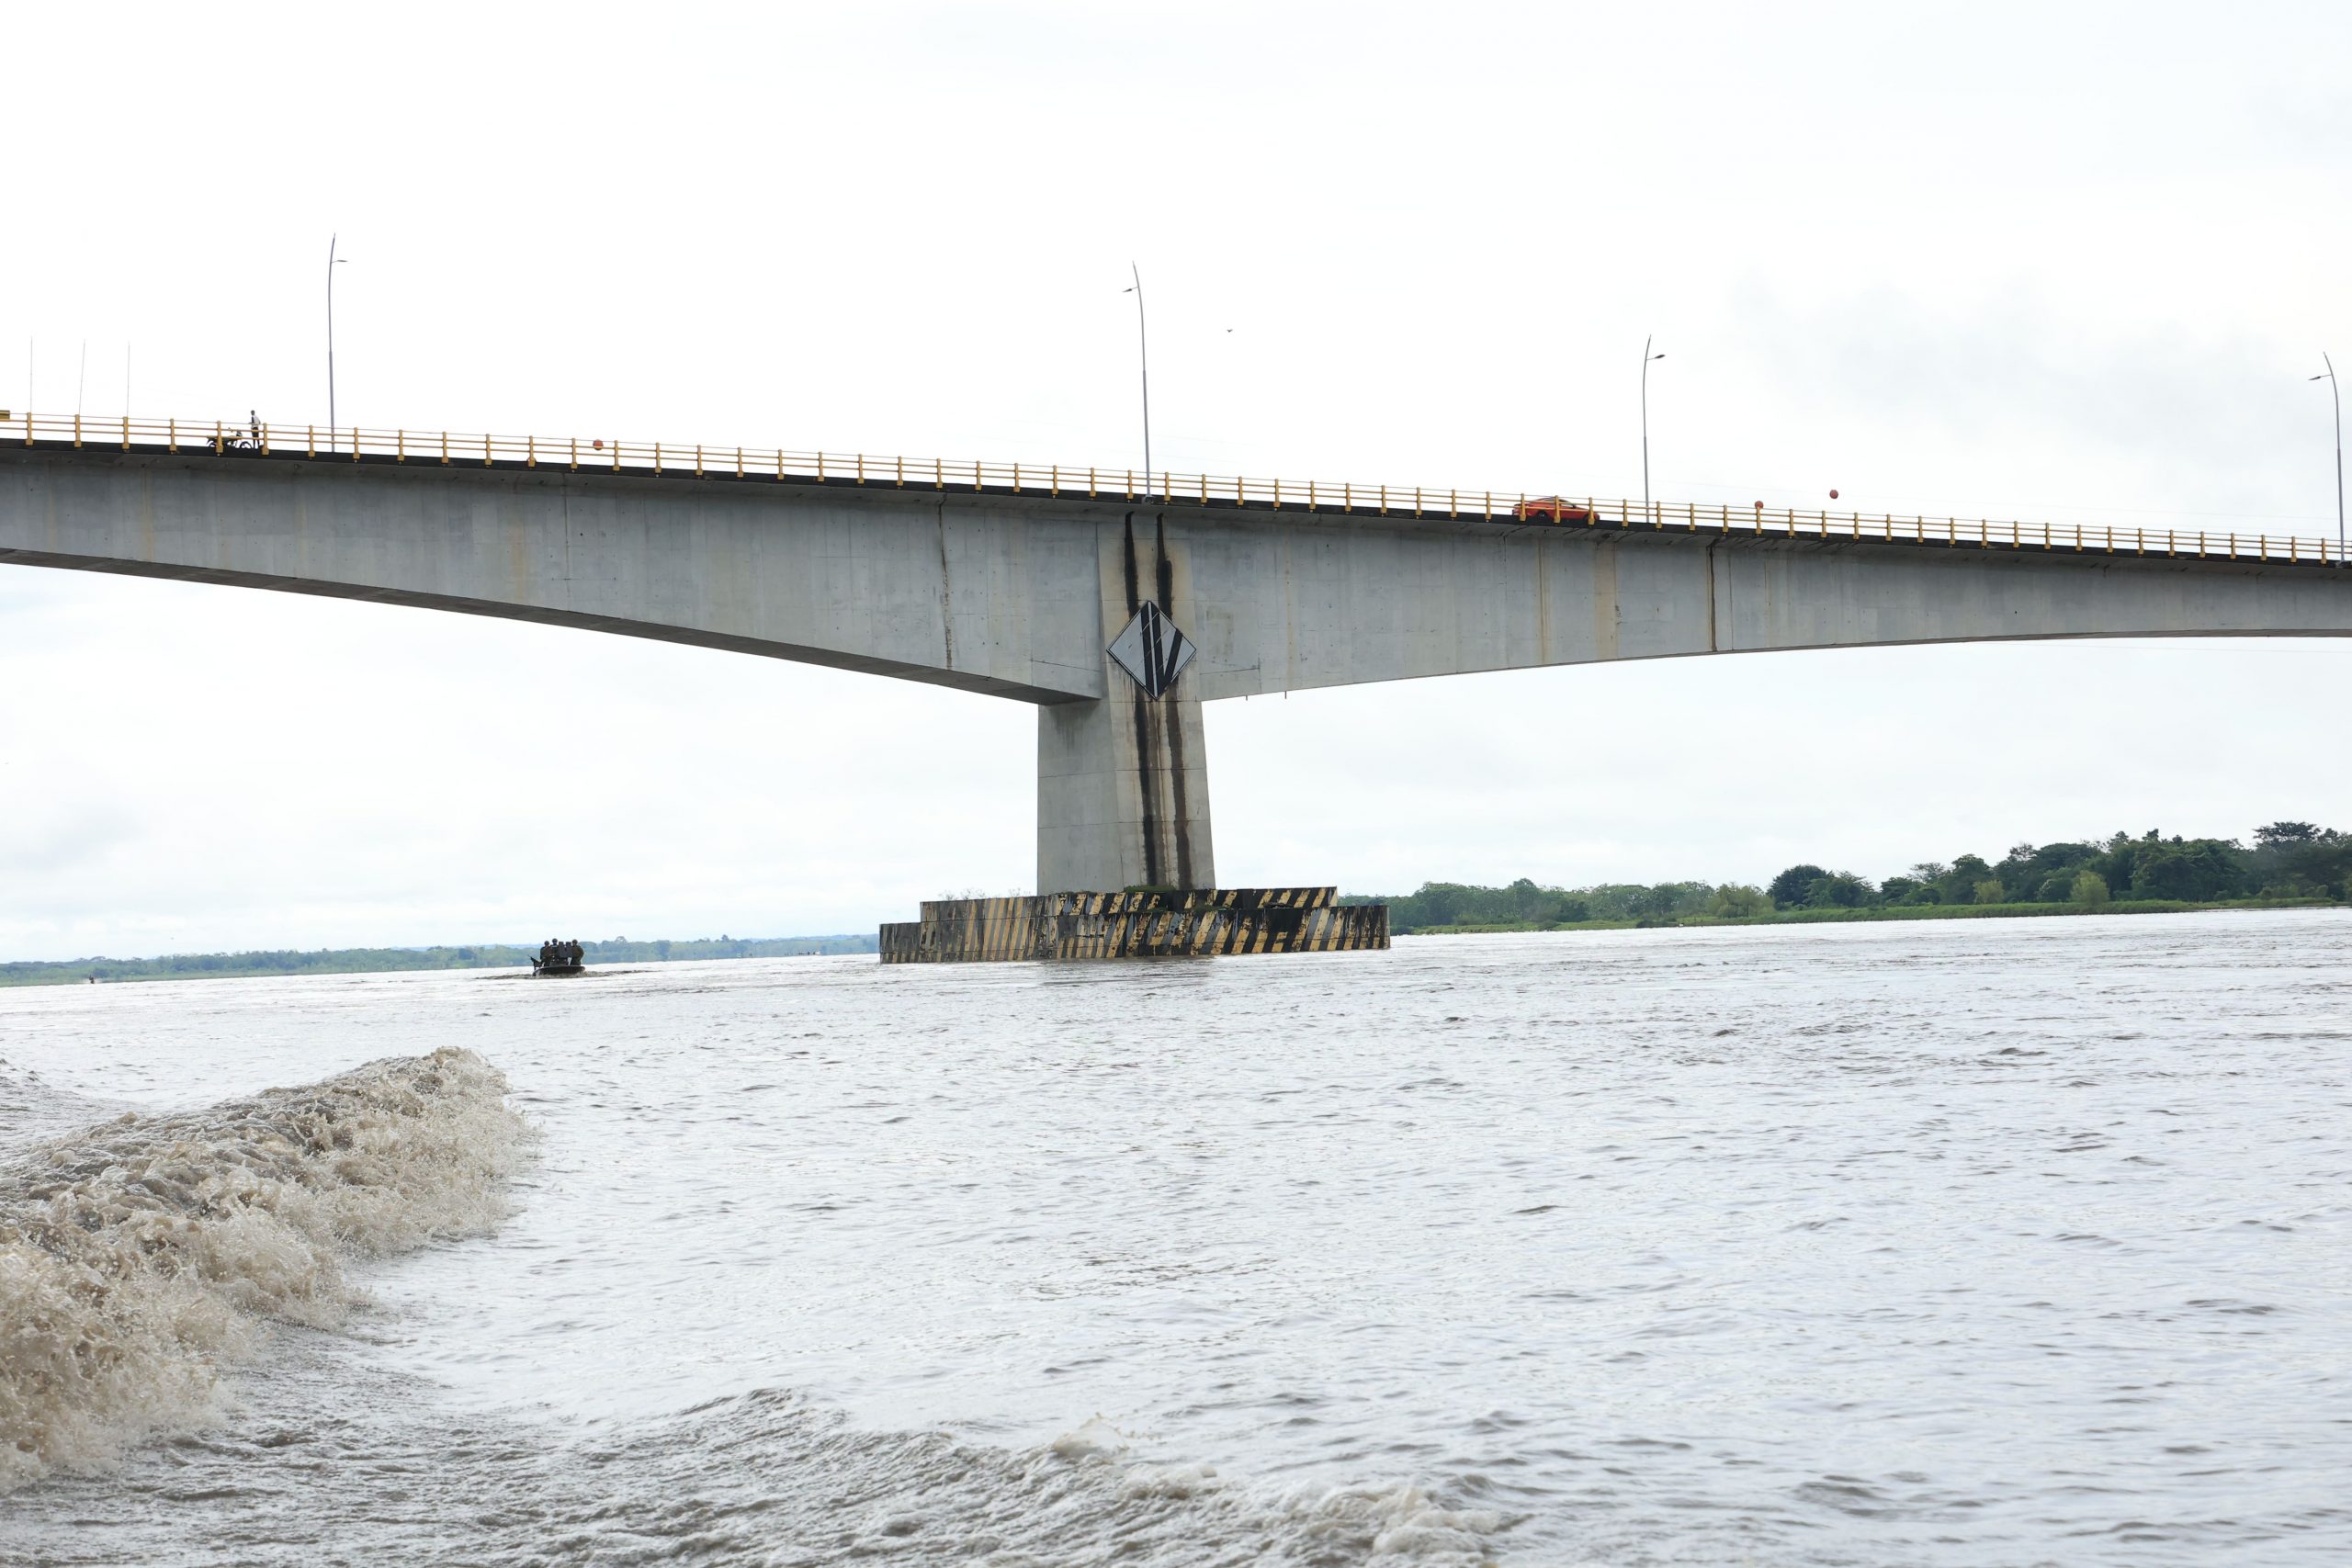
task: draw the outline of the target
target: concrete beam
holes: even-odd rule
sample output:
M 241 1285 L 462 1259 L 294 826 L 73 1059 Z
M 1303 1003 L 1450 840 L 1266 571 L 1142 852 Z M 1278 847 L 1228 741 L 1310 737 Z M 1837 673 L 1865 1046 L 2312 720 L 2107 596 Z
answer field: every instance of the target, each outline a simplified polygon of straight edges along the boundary
M 1700 533 L 1305 519 L 1275 521 L 1170 513 L 1193 564 L 1195 620 L 1184 627 L 1201 646 L 1196 692 L 1204 700 L 1387 680 L 1631 659 L 1916 643 L 2092 637 L 2352 635 L 2352 570 L 2212 560 Z
M 1091 643 L 1098 525 L 1092 520 L 915 491 L 766 490 L 592 474 L 478 472 L 435 465 L 394 468 L 229 457 L 12 451 L 0 446 L 0 560 L 322 594 L 540 622 L 811 662 L 1043 704 L 1100 697 L 1104 691 L 1100 649 Z

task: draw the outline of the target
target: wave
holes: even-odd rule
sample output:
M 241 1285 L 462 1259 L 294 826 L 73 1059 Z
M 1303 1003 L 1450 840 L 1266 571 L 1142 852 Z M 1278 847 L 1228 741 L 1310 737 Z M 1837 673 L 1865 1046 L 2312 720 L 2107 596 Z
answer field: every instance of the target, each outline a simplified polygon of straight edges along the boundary
M 425 1387 L 297 1334 L 253 1383 L 254 1418 L 192 1436 L 107 1477 L 63 1478 L 31 1496 L 11 1522 L 28 1567 L 185 1562 L 281 1568 L 374 1558 L 415 1568 L 614 1568 L 656 1562 L 701 1568 L 864 1561 L 999 1568 L 1464 1568 L 1490 1563 L 1515 1519 L 1470 1494 L 1443 1499 L 1409 1485 L 1274 1484 L 1219 1475 L 1210 1465 L 1141 1462 L 1124 1436 L 1098 1419 L 1042 1448 L 997 1448 L 941 1432 L 870 1430 L 787 1391 L 731 1395 L 660 1418 L 581 1426 L 447 1407 Z
M 268 1320 L 322 1328 L 336 1326 L 365 1298 L 345 1280 L 342 1261 L 490 1229 L 506 1212 L 503 1183 L 525 1153 L 531 1133 L 506 1103 L 504 1077 L 474 1053 L 447 1047 L 424 1057 L 383 1059 L 308 1087 L 276 1089 L 191 1112 L 150 1117 L 129 1112 L 100 1125 L 19 1148 L 0 1161 L 0 1493 L 55 1471 L 96 1468 L 155 1433 L 193 1429 L 220 1413 L 222 1370 L 253 1354 Z
M 1002 1567 L 1385 1564 L 1454 1568 L 1492 1562 L 1497 1540 L 1514 1521 L 1473 1491 L 1442 1497 L 1408 1484 L 1268 1484 L 1192 1463 L 1148 1462 L 1100 1417 L 1041 1448 L 1001 1448 L 941 1432 L 875 1431 L 787 1391 L 752 1391 L 658 1418 L 577 1425 L 447 1406 L 426 1384 L 361 1357 L 331 1333 L 364 1298 L 344 1279 L 346 1261 L 491 1228 L 507 1212 L 504 1188 L 534 1136 L 506 1104 L 503 1077 L 471 1052 L 443 1050 L 176 1115 L 130 1115 L 0 1154 L 0 1493 L 49 1478 L 7 1502 L 13 1560 L 33 1564 L 220 1561 L 274 1567 L 373 1555 L 425 1568 L 536 1568 L 548 1562 L 788 1563 L 864 1557 Z M 284 1325 L 266 1360 L 237 1381 L 237 1420 L 225 1421 L 223 1372 L 253 1354 L 271 1324 Z

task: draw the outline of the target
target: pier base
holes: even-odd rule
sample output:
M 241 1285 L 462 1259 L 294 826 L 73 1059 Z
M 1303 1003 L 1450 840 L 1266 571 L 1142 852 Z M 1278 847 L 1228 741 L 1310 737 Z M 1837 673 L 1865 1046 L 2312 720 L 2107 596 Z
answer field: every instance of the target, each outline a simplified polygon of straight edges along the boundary
M 1385 905 L 1340 906 L 1332 887 L 1317 888 L 1151 890 L 925 901 L 919 921 L 887 924 L 879 929 L 881 963 L 936 963 L 1180 957 L 1257 953 L 1385 950 L 1391 945 Z

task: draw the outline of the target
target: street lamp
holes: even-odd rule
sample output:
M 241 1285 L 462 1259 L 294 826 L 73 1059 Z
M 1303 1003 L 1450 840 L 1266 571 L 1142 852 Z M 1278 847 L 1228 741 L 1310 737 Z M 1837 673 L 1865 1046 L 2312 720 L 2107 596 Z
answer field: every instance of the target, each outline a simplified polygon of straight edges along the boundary
M 326 278 L 327 354 L 330 412 L 330 446 L 334 442 L 336 427 L 334 338 L 334 267 L 338 265 L 347 265 L 347 259 L 338 260 L 335 254 L 337 236 L 331 234 L 330 252 Z
M 1649 446 L 1646 414 L 1646 381 L 1649 366 L 1653 361 L 1666 356 L 1663 353 L 1651 353 L 1653 336 L 1645 336 L 1642 373 L 1641 405 L 1645 511 L 1646 519 L 1651 512 L 1649 460 Z
M 1148 398 L 1148 344 L 1144 300 L 1138 268 L 1131 260 L 1131 273 L 1135 281 L 1127 291 L 1136 295 L 1138 308 L 1139 359 L 1141 377 L 1142 413 L 1147 497 L 1149 492 L 1152 471 L 1149 427 Z
M 2339 546 L 2336 564 L 2341 569 L 2345 564 L 2346 537 L 2342 433 L 2340 394 L 2331 359 L 2324 353 L 2323 359 L 2327 367 L 2324 375 L 2309 378 L 2313 381 L 2324 378 L 2330 382 L 2335 412 L 2336 445 L 2335 449 L 2339 529 Z

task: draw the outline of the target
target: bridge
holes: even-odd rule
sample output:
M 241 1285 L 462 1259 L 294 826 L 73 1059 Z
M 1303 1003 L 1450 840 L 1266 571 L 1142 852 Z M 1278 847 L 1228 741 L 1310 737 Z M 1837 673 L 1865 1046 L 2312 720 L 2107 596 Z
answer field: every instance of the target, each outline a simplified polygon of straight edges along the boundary
M 0 561 L 346 597 L 639 636 L 913 680 L 1028 703 L 1038 709 L 1037 883 L 1040 893 L 1216 886 L 1202 703 L 1333 685 L 1604 660 L 1956 641 L 2098 637 L 2352 635 L 2352 576 L 2335 542 L 2287 536 L 1545 497 L 1464 489 L 1260 479 L 1046 465 L 761 450 L 650 442 L 40 415 L 0 413 Z

